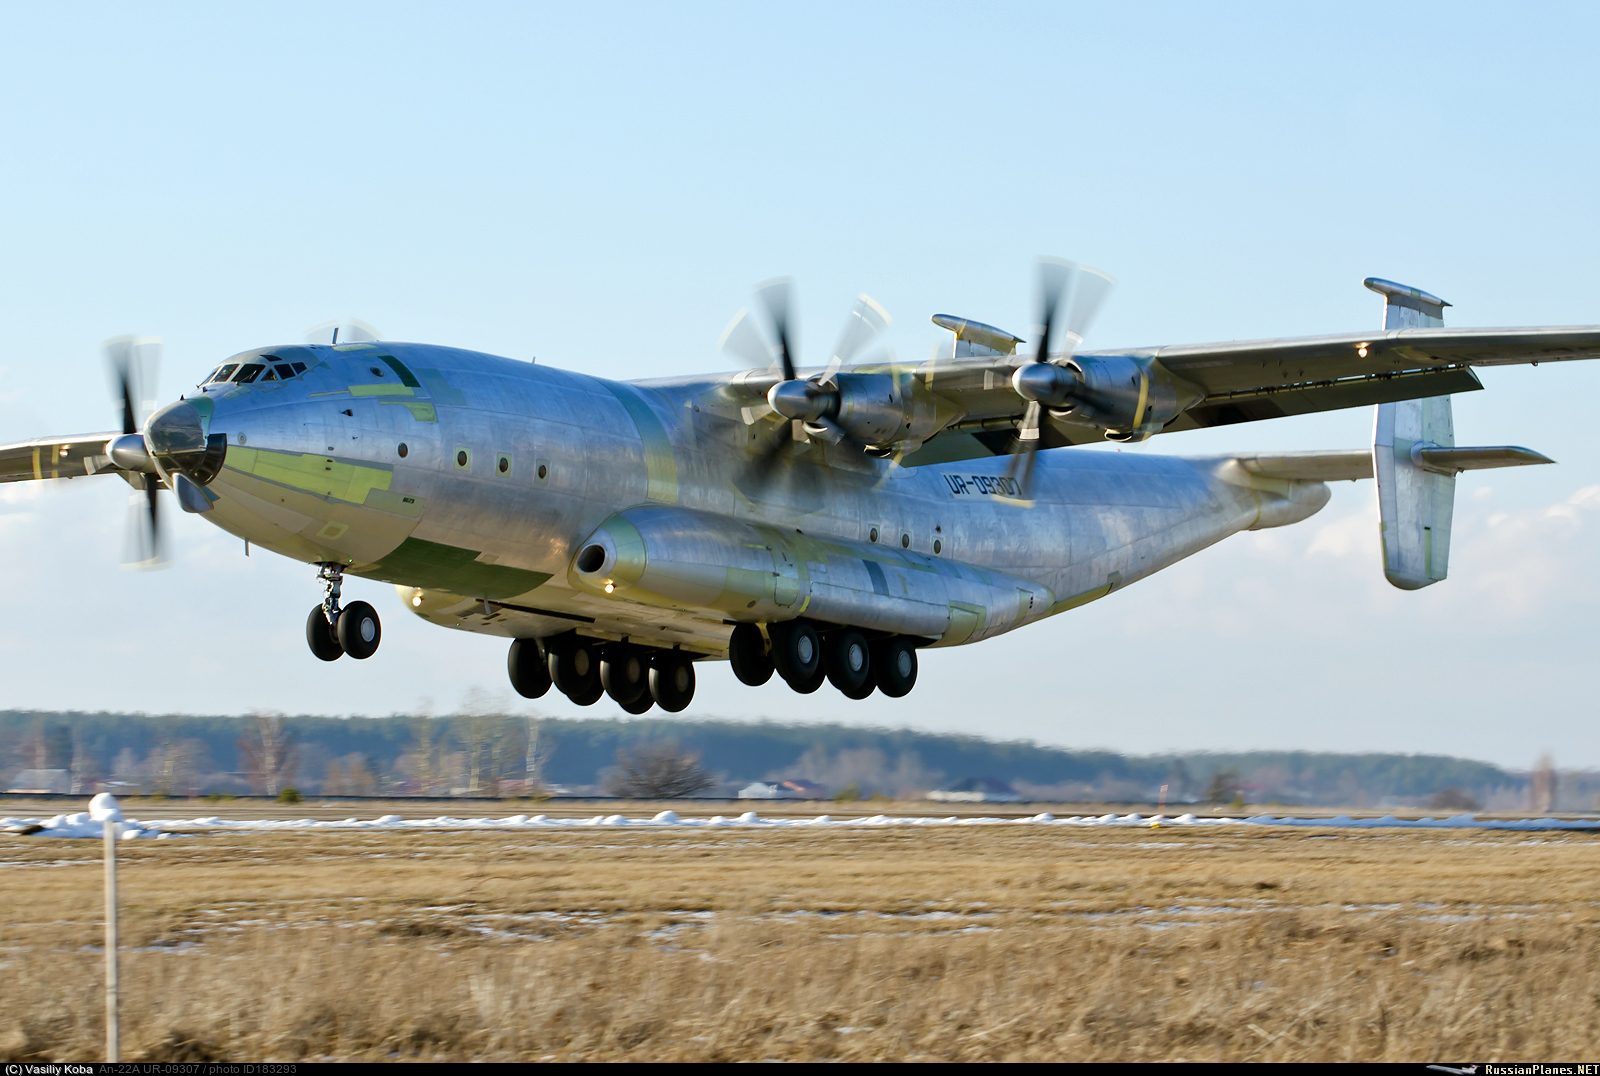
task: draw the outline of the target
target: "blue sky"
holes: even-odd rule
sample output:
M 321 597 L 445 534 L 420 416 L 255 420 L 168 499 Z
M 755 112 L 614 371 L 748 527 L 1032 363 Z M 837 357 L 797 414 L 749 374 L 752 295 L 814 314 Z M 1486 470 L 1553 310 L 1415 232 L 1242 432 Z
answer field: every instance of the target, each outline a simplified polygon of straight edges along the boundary
M 755 281 L 785 273 L 798 278 L 802 345 L 819 362 L 857 291 L 870 292 L 896 317 L 888 338 L 902 358 L 923 358 L 941 337 L 927 316 L 948 311 L 1029 332 L 1032 259 L 1054 253 L 1101 265 L 1121 281 L 1088 342 L 1108 346 L 1292 335 L 1377 325 L 1382 305 L 1359 281 L 1378 274 L 1444 295 L 1452 325 L 1600 323 L 1593 7 L 1341 4 L 1318 13 L 1282 5 L 612 5 L 389 5 L 0 6 L 0 329 L 0 441 L 113 426 L 99 355 L 100 340 L 127 331 L 164 337 L 163 396 L 172 398 L 228 353 L 290 339 L 327 317 L 361 316 L 394 338 L 454 344 L 622 378 L 722 368 L 716 338 Z M 1324 513 L 1292 529 L 1238 537 L 1114 598 L 990 644 L 925 656 L 922 689 L 904 701 L 743 690 L 724 669 L 703 669 L 698 713 L 903 724 L 1129 750 L 1260 747 L 1448 751 L 1524 766 L 1545 749 L 1567 764 L 1600 765 L 1588 664 L 1600 631 L 1593 551 L 1600 512 L 1600 441 L 1590 417 L 1600 366 L 1488 371 L 1488 391 L 1456 399 L 1462 441 L 1529 444 L 1562 465 L 1461 479 L 1451 580 L 1413 595 L 1382 582 L 1370 485 L 1342 486 Z M 448 711 L 474 686 L 503 691 L 503 645 L 408 619 L 386 585 L 353 585 L 387 615 L 377 659 L 323 666 L 305 654 L 301 623 L 317 592 L 307 567 L 257 554 L 190 516 L 173 521 L 174 568 L 150 575 L 120 571 L 125 487 L 113 481 L 0 491 L 0 545 L 13 572 L 0 603 L 0 656 L 8 707 L 386 713 L 424 704 Z M 1367 443 L 1372 415 L 1364 410 L 1159 438 L 1141 452 L 1353 447 Z

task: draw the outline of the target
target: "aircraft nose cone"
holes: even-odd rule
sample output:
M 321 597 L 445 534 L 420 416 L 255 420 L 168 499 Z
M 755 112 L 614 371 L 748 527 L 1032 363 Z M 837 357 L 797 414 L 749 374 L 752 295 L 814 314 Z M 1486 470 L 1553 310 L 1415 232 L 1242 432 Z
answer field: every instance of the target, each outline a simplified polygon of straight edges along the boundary
M 180 401 L 168 405 L 152 414 L 146 425 L 144 436 L 152 454 L 159 456 L 180 456 L 187 453 L 204 453 L 207 447 L 207 435 L 200 411 L 189 401 Z
M 227 450 L 225 434 L 208 434 L 210 402 L 202 399 L 197 407 L 196 401 L 180 401 L 163 407 L 151 416 L 143 432 L 146 443 L 159 471 L 169 479 L 175 471 L 182 473 L 202 486 L 208 485 L 220 470 Z

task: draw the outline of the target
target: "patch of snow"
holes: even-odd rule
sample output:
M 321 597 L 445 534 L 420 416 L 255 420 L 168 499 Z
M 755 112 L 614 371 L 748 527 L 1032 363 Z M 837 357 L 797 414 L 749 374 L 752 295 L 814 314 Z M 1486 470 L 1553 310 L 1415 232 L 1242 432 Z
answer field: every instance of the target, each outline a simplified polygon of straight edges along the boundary
M 1026 825 L 1074 828 L 1149 827 L 1154 821 L 1165 827 L 1196 828 L 1237 825 L 1355 829 L 1411 828 L 1534 831 L 1600 831 L 1600 819 L 1479 819 L 1468 813 L 1442 818 L 1403 819 L 1390 814 L 1377 818 L 1296 818 L 1264 814 L 1248 817 L 1210 817 L 1185 814 L 1172 818 L 1136 814 L 1057 817 L 1047 812 L 1024 818 L 877 815 L 838 819 L 829 816 L 765 819 L 749 811 L 736 817 L 685 818 L 667 809 L 648 819 L 614 814 L 583 818 L 513 815 L 504 818 L 404 817 L 390 813 L 368 821 L 353 817 L 340 820 L 288 819 L 229 820 L 214 816 L 144 822 L 123 817 L 121 808 L 109 794 L 99 793 L 90 802 L 90 810 L 45 818 L 0 817 L 0 829 L 16 833 L 38 826 L 36 836 L 102 839 L 105 825 L 115 825 L 118 839 L 167 838 L 181 833 L 382 830 L 518 830 L 632 826 L 685 828 L 764 827 L 821 827 L 825 828 Z

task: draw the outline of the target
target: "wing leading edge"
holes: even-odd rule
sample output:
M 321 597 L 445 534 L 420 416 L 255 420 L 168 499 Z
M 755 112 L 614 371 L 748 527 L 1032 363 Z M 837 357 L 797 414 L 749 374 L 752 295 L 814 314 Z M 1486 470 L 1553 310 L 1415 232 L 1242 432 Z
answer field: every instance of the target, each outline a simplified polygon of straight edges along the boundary
M 105 451 L 108 441 L 120 435 L 116 431 L 37 440 L 0 446 L 0 482 L 9 482 L 78 477 L 109 471 L 118 471 Z

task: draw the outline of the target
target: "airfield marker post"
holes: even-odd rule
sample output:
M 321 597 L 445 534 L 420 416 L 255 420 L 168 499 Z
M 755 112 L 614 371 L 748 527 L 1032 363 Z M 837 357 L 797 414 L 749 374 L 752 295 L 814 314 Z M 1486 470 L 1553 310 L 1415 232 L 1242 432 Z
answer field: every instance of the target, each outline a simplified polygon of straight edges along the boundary
M 106 1026 L 106 1062 L 114 1063 L 120 1060 L 119 1051 L 118 995 L 119 991 L 118 931 L 116 851 L 117 823 L 110 816 L 104 820 L 104 855 L 106 979 L 105 984 Z

